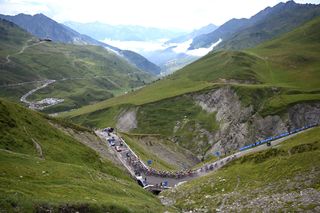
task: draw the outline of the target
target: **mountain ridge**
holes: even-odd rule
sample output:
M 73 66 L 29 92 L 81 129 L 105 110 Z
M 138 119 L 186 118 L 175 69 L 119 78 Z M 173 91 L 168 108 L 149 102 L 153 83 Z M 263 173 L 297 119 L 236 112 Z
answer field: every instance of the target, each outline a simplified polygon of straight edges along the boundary
M 171 39 L 166 42 L 166 44 L 175 43 L 181 43 L 187 41 L 196 37 L 200 35 L 210 33 L 217 29 L 219 27 L 211 23 L 198 29 L 194 30 L 190 33 Z
M 285 3 L 281 2 L 273 7 L 268 7 L 248 19 L 232 19 L 222 25 L 212 33 L 201 35 L 195 38 L 193 42 L 190 46 L 190 49 L 209 46 L 220 38 L 224 39 L 217 47 L 216 49 L 243 49 L 252 47 L 264 41 L 269 40 L 277 36 L 290 31 L 302 24 L 320 15 L 320 5 L 312 4 L 298 4 L 293 1 L 289 1 Z M 238 38 L 244 37 L 244 41 L 242 43 Z
M 82 23 L 76 22 L 64 22 L 63 24 L 76 30 L 81 33 L 86 34 L 98 40 L 102 40 L 106 39 L 125 41 L 145 41 L 162 39 L 166 39 L 176 37 L 185 33 L 175 30 L 168 30 L 159 28 L 138 26 L 132 25 L 114 25 L 106 24 L 98 22 Z
M 319 51 L 319 27 L 320 17 L 309 22 L 282 36 L 255 48 L 244 51 L 216 51 L 209 54 L 167 77 L 132 93 L 114 98 L 62 115 L 70 118 L 75 122 L 91 126 L 99 125 L 103 122 L 109 122 L 108 116 L 117 117 L 125 110 L 136 110 L 137 127 L 131 130 L 135 133 L 142 134 L 162 134 L 200 156 L 199 159 L 214 151 L 233 150 L 251 140 L 253 142 L 257 137 L 275 135 L 279 129 L 286 130 L 292 126 L 306 125 L 309 121 L 314 122 L 319 114 Z M 302 112 L 301 119 L 296 119 L 296 111 Z M 199 105 L 203 111 L 199 110 Z M 220 124 L 220 129 L 216 128 Z
M 127 59 L 131 63 L 140 69 L 151 73 L 152 74 L 160 74 L 160 68 L 154 64 L 144 57 L 135 52 L 131 52 L 130 55 L 136 54 L 136 57 L 126 58 L 125 56 L 126 50 L 122 50 L 120 49 L 96 40 L 86 35 L 81 34 L 70 28 L 51 19 L 43 14 L 37 14 L 32 16 L 24 14 L 19 14 L 15 16 L 1 15 L 0 13 L 0 18 L 8 20 L 13 22 L 30 33 L 37 37 L 42 39 L 47 38 L 51 39 L 57 42 L 68 43 L 82 45 L 92 45 L 101 46 L 117 53 Z M 137 61 L 133 60 L 136 58 L 140 59 Z
M 29 97 L 33 100 L 37 100 L 52 97 L 59 97 L 64 99 L 64 102 L 60 104 L 47 109 L 54 112 L 67 110 L 108 98 L 120 93 L 133 88 L 142 86 L 153 78 L 150 74 L 141 70 L 134 66 L 122 57 L 100 46 L 86 45 L 79 45 L 42 41 L 36 38 L 15 24 L 6 20 L 0 19 L 0 42 L 1 46 L 0 57 L 1 76 L 0 74 L 0 96 L 9 98 L 18 102 L 24 94 L 39 86 L 40 81 L 55 80 L 54 84 L 49 85 L 38 92 Z

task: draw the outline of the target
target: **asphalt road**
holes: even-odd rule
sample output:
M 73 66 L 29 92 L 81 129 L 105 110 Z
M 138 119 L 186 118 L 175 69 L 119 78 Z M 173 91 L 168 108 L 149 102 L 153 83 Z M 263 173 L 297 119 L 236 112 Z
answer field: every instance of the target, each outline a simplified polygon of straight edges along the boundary
M 296 135 L 307 131 L 311 129 L 306 129 L 306 130 L 275 140 L 271 142 L 271 146 L 267 146 L 267 144 L 259 145 L 259 146 L 235 153 L 229 156 L 220 159 L 214 162 L 205 164 L 200 168 L 194 171 L 194 173 L 190 176 L 182 177 L 178 178 L 166 177 L 162 177 L 148 174 L 145 172 L 140 173 L 143 179 L 146 178 L 147 184 L 152 185 L 159 185 L 162 181 L 162 183 L 167 182 L 169 187 L 173 187 L 180 183 L 194 179 L 194 178 L 203 176 L 215 171 L 216 171 L 228 163 L 245 155 L 262 151 L 273 147 L 278 145 L 282 142 Z M 125 142 L 122 138 L 119 137 L 115 134 L 111 132 L 109 137 L 107 133 L 100 130 L 95 132 L 99 136 L 106 142 L 107 147 L 115 152 L 122 163 L 133 177 L 137 178 L 138 175 L 134 173 L 137 167 L 138 166 L 134 166 L 135 163 L 139 165 L 138 167 L 143 167 L 147 170 L 149 168 L 130 148 Z M 114 138 L 114 145 L 111 145 L 108 141 L 108 139 L 111 139 Z M 116 150 L 116 146 L 120 150 L 118 151 Z

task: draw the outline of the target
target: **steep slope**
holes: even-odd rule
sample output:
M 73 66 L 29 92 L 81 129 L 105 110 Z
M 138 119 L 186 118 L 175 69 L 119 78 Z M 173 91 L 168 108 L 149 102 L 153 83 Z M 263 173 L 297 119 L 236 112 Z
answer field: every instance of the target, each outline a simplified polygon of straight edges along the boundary
M 1 15 L 0 14 L 0 18 L 5 19 L 14 23 L 31 34 L 39 38 L 49 38 L 57 42 L 76 44 L 85 44 L 98 45 L 102 45 L 103 43 L 97 41 L 85 35 L 79 33 L 66 26 L 62 25 L 42 14 L 37 14 L 33 16 L 25 14 L 19 14 L 15 16 Z
M 169 206 L 173 205 L 183 212 L 187 211 L 204 212 L 235 212 L 241 212 L 288 211 L 292 212 L 305 211 L 315 212 L 319 211 L 319 204 L 320 196 L 319 187 L 320 181 L 319 177 L 320 173 L 320 168 L 318 163 L 320 154 L 320 129 L 319 127 L 287 140 L 278 146 L 262 152 L 243 157 L 231 163 L 223 169 L 200 178 L 184 184 L 176 188 L 161 194 L 163 202 Z
M 134 61 L 135 65 L 142 70 L 155 75 L 159 75 L 161 71 L 161 68 L 158 66 L 154 64 L 149 62 L 146 58 L 132 51 L 128 50 L 121 50 L 120 52 L 124 57 L 130 61 Z
M 1 29 L 0 36 L 1 51 L 0 52 L 1 69 L 0 86 L 1 96 L 8 97 L 14 100 L 19 100 L 21 96 L 41 83 L 35 81 L 50 79 L 56 80 L 56 82 L 41 90 L 30 99 L 54 97 L 65 99 L 64 103 L 56 106 L 56 109 L 52 108 L 52 112 L 71 109 L 111 97 L 115 94 L 143 85 L 147 81 L 152 78 L 149 74 L 136 68 L 120 57 L 112 52 L 101 47 L 88 45 L 84 46 L 40 41 L 8 21 L 2 20 L 0 22 Z
M 247 143 L 252 143 L 256 140 L 272 136 L 285 131 L 319 121 L 320 84 L 319 60 L 319 33 L 320 19 L 318 18 L 279 38 L 269 42 L 259 47 L 246 51 L 223 51 L 211 53 L 197 61 L 169 76 L 137 91 L 64 114 L 77 122 L 91 126 L 114 125 L 124 110 L 136 110 L 136 126 L 128 131 L 138 133 L 145 133 L 160 134 L 197 154 L 200 159 L 207 156 L 216 151 L 227 152 L 238 148 Z
M 105 48 L 110 49 L 116 52 L 121 55 L 131 63 L 138 68 L 147 72 L 152 71 L 151 73 L 155 73 L 159 74 L 159 67 L 152 63 L 142 56 L 134 52 L 130 52 L 130 54 L 125 50 L 120 50 L 120 49 L 96 40 L 86 35 L 83 35 L 66 26 L 63 25 L 49 18 L 42 14 L 37 14 L 33 16 L 24 14 L 19 14 L 15 16 L 1 15 L 0 13 L 0 18 L 8 20 L 16 24 L 30 33 L 35 36 L 42 39 L 46 38 L 50 38 L 54 41 L 59 42 L 71 44 L 86 45 L 92 45 L 101 46 Z M 145 71 L 144 68 L 148 68 Z M 128 54 L 130 57 L 127 57 Z
M 48 211 L 109 212 L 162 212 L 162 206 L 153 196 L 140 187 L 125 173 L 107 159 L 103 159 L 95 152 L 53 126 L 67 125 L 69 129 L 76 126 L 54 120 L 49 120 L 42 115 L 1 99 L 0 104 L 0 162 L 1 179 L 0 188 L 0 210 L 5 211 L 17 211 L 21 212 Z M 74 131 L 83 132 L 80 134 L 93 134 L 78 126 Z
M 171 44 L 174 46 L 171 46 L 163 50 L 159 50 L 147 53 L 145 53 L 146 57 L 147 57 L 153 62 L 159 65 L 161 68 L 163 74 L 170 74 L 175 71 L 182 68 L 183 67 L 199 58 L 195 56 L 189 55 L 185 53 L 178 53 L 173 49 L 177 47 L 177 45 L 175 44 Z
M 218 46 L 218 49 L 242 49 L 256 46 L 264 41 L 269 40 L 289 31 L 306 22 L 320 15 L 320 5 L 304 4 L 298 4 L 293 1 L 289 1 L 286 3 L 281 3 L 271 8 L 269 7 L 260 12 L 249 19 L 239 19 L 241 20 L 234 19 L 229 21 L 214 31 L 214 32 L 196 37 L 191 45 L 190 49 L 209 46 L 220 38 L 224 41 Z
M 175 43 L 181 43 L 189 40 L 201 35 L 210 33 L 217 29 L 219 27 L 213 24 L 208 24 L 208 25 L 195 30 L 188 34 L 184 35 L 171 39 L 165 43 L 168 43 L 166 44 Z
M 232 19 L 219 27 L 219 28 L 214 31 L 210 33 L 204 34 L 198 35 L 200 36 L 195 37 L 190 45 L 189 49 L 197 49 L 203 47 L 208 47 L 213 43 L 217 42 L 219 39 L 223 39 L 227 38 L 235 32 L 246 24 L 246 20 L 244 19 Z

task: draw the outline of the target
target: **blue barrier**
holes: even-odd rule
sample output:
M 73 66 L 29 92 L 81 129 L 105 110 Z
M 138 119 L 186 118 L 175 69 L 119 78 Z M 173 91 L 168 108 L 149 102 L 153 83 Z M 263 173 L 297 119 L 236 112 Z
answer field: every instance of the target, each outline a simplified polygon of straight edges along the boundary
M 285 132 L 279 135 L 271 137 L 269 137 L 263 140 L 255 142 L 255 143 L 244 146 L 238 149 L 241 151 L 252 147 L 255 146 L 266 143 L 266 142 L 273 141 L 273 140 L 288 136 L 288 135 L 296 133 L 319 125 L 319 123 L 314 123 L 312 124 L 311 124 L 304 126 L 300 128 L 294 129 L 289 132 Z

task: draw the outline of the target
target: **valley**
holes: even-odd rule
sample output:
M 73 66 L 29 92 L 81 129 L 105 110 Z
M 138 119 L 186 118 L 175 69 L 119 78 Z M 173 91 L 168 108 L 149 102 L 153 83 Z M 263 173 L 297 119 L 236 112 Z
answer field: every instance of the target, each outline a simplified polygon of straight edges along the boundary
M 228 151 L 238 148 L 246 143 L 255 141 L 260 138 L 275 135 L 280 131 L 295 128 L 315 122 L 319 122 L 319 86 L 318 57 L 319 44 L 316 39 L 319 26 L 319 19 L 315 19 L 300 28 L 277 39 L 256 48 L 245 51 L 225 51 L 213 52 L 160 81 L 129 94 L 117 97 L 61 115 L 67 117 L 78 123 L 92 127 L 117 126 L 126 114 L 135 111 L 134 119 L 137 124 L 123 130 L 139 134 L 158 134 L 196 154 L 199 160 L 207 157 L 209 153 L 216 151 Z M 306 58 L 308 66 L 292 58 Z M 293 114 L 297 109 L 306 113 L 300 116 Z M 290 53 L 292 47 L 298 50 L 294 54 Z M 298 77 L 303 68 L 305 75 Z M 309 37 L 299 36 L 307 32 Z M 303 49 L 307 48 L 307 52 Z M 304 82 L 308 82 L 307 86 Z
M 201 0 L 195 4 L 170 2 L 164 9 L 165 2 L 157 3 L 126 2 L 126 8 L 114 1 L 85 3 L 24 1 L 15 3 L 9 0 L 0 4 L 0 31 L 0 212 L 166 212 L 203 213 L 212 212 L 320 212 L 320 178 L 319 155 L 320 145 L 320 2 L 301 3 L 290 1 L 261 2 L 257 5 L 250 3 L 251 13 L 245 0 L 231 3 L 240 11 L 231 11 L 227 2 L 205 2 Z M 35 12 L 25 13 L 31 7 Z
M 61 111 L 65 111 L 76 108 L 87 103 L 105 99 L 143 85 L 152 79 L 152 75 L 140 70 L 115 54 L 102 48 L 93 46 L 86 46 L 84 50 L 81 46 L 71 45 L 66 45 L 57 43 L 40 41 L 28 34 L 22 31 L 16 26 L 2 21 L 1 23 L 5 30 L 1 36 L 4 36 L 2 41 L 7 50 L 16 50 L 13 52 L 2 51 L 3 57 L 11 59 L 9 64 L 5 60 L 1 65 L 1 96 L 10 98 L 12 100 L 18 100 L 29 91 L 39 86 L 37 85 L 40 81 L 55 80 L 56 82 L 42 89 L 30 96 L 30 100 L 35 101 L 39 101 L 48 97 L 60 99 L 64 99 L 64 102 L 49 108 L 44 109 L 52 113 Z M 23 82 L 36 82 L 26 84 Z M 59 62 L 57 67 L 56 62 Z M 16 37 L 11 36 L 15 34 Z M 24 33 L 26 37 L 22 36 Z M 24 75 L 19 74 L 24 73 Z

